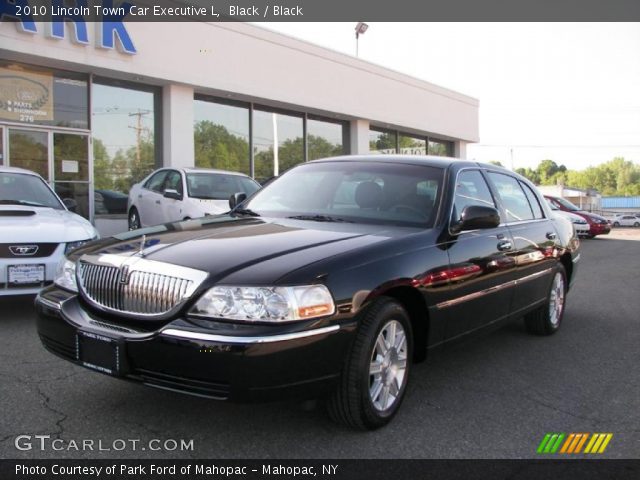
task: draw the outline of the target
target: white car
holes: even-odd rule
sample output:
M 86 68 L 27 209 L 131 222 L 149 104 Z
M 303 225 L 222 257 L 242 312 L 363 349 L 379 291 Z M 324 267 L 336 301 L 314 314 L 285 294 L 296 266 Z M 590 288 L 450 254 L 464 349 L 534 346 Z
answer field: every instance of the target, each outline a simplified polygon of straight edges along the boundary
M 551 202 L 547 201 L 552 213 L 558 217 L 565 218 L 571 222 L 574 228 L 574 230 L 577 236 L 588 236 L 590 228 L 588 222 L 583 217 L 560 209 Z
M 261 188 L 259 183 L 242 173 L 211 169 L 191 168 L 164 168 L 153 172 L 130 190 L 127 209 L 128 213 L 128 224 L 130 230 L 148 226 L 223 213 L 229 211 L 229 197 L 236 193 L 245 193 L 248 197 Z
M 622 215 L 617 215 L 612 218 L 611 221 L 612 226 L 617 227 L 623 226 L 640 227 L 640 218 L 634 215 L 626 215 L 620 214 Z
M 0 166 L 0 296 L 28 294 L 35 294 L 44 286 L 52 282 L 55 276 L 59 261 L 63 258 L 65 253 L 99 236 L 97 231 L 89 221 L 78 215 L 67 210 L 64 204 L 42 177 L 28 170 Z

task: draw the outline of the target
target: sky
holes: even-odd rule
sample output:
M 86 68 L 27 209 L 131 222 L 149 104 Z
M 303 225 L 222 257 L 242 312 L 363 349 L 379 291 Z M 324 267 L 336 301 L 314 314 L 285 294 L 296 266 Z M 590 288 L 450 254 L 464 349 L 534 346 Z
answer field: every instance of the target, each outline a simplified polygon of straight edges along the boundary
M 363 59 L 479 99 L 480 143 L 468 145 L 466 157 L 480 161 L 496 160 L 510 168 L 535 167 L 542 159 L 551 159 L 572 169 L 581 169 L 608 161 L 617 155 L 640 164 L 640 23 L 372 23 L 359 41 L 359 57 Z M 356 55 L 355 23 L 272 23 L 261 26 L 350 55 Z

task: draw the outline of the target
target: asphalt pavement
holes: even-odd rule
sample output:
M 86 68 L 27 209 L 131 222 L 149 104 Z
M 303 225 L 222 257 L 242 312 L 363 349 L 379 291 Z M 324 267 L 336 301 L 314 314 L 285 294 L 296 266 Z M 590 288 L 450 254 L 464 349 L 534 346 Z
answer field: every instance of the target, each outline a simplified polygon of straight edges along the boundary
M 172 393 L 118 380 L 70 364 L 45 351 L 37 337 L 32 299 L 0 299 L 0 458 L 492 458 L 537 458 L 536 448 L 547 432 L 613 433 L 613 437 L 601 458 L 640 458 L 640 230 L 618 229 L 609 236 L 585 241 L 577 281 L 569 296 L 562 330 L 550 337 L 529 336 L 519 321 L 486 335 L 452 346 L 415 367 L 402 409 L 390 425 L 375 432 L 353 432 L 330 422 L 322 408 L 309 409 L 293 403 L 251 404 L 229 404 Z M 191 451 L 173 447 L 182 440 L 194 443 Z M 81 450 L 82 441 L 93 441 L 93 450 Z M 46 435 L 44 451 L 35 435 Z M 54 446 L 63 450 L 54 450 L 50 441 L 60 439 Z

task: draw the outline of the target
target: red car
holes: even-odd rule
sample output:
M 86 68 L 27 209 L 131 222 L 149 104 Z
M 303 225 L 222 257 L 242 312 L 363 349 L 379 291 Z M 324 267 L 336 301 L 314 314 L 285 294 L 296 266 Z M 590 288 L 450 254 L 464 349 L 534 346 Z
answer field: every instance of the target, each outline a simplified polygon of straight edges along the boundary
M 563 198 L 545 195 L 544 197 L 555 206 L 561 210 L 576 214 L 584 218 L 589 223 L 589 233 L 588 238 L 592 238 L 598 235 L 608 234 L 611 230 L 611 226 L 605 218 L 596 214 L 582 210 L 569 201 Z

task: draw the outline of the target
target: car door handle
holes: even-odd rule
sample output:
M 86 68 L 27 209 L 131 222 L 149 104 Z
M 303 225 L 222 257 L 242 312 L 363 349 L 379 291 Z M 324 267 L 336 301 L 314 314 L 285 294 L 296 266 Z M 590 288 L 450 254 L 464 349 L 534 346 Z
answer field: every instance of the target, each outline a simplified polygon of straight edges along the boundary
M 160 200 L 156 200 L 155 203 L 159 205 L 161 204 Z
M 138 197 L 140 200 L 142 198 L 142 194 L 139 194 Z
M 557 236 L 555 232 L 547 232 L 546 234 L 546 238 L 550 240 L 556 239 L 556 235 Z
M 513 247 L 512 242 L 508 240 L 504 240 L 506 241 L 502 241 L 497 244 L 497 247 L 499 251 L 507 251 L 512 249 Z

